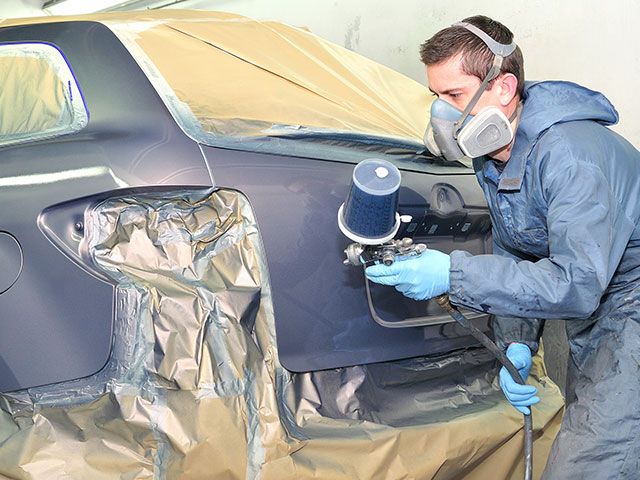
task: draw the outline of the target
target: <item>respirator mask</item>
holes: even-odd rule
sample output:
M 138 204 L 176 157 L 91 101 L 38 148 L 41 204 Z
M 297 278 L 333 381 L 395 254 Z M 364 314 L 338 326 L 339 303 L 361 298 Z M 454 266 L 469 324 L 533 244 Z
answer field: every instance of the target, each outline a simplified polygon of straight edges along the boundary
M 498 108 L 493 106 L 485 107 L 475 115 L 470 115 L 470 112 L 486 89 L 489 83 L 499 75 L 503 59 L 515 51 L 517 45 L 513 42 L 507 45 L 498 43 L 483 31 L 473 25 L 464 22 L 460 22 L 453 25 L 463 27 L 470 31 L 480 38 L 494 54 L 494 60 L 492 66 L 474 95 L 466 107 L 462 112 L 443 100 L 436 98 L 431 107 L 431 118 L 424 136 L 424 142 L 429 151 L 436 156 L 442 156 L 449 161 L 464 161 L 465 157 L 476 158 L 493 152 L 509 144 L 512 140 L 514 134 L 511 123 L 520 110 L 520 106 L 509 119 Z

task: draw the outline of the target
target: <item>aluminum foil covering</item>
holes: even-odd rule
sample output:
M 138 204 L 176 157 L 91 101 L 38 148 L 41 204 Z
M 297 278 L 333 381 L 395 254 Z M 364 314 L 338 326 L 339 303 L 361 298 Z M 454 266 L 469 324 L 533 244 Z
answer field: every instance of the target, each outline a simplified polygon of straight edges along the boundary
M 84 250 L 116 285 L 112 357 L 104 368 L 93 377 L 0 395 L 0 478 L 25 479 L 454 479 L 521 478 L 522 417 L 504 401 L 495 383 L 495 364 L 482 349 L 457 352 L 443 356 L 293 375 L 280 366 L 276 347 L 274 320 L 266 260 L 253 212 L 246 198 L 237 191 L 217 189 L 133 194 L 100 202 L 86 211 Z M 542 402 L 534 408 L 536 471 L 540 475 L 549 447 L 560 425 L 563 402 L 557 387 L 547 379 L 541 361 L 537 356 L 533 383 L 540 388 Z

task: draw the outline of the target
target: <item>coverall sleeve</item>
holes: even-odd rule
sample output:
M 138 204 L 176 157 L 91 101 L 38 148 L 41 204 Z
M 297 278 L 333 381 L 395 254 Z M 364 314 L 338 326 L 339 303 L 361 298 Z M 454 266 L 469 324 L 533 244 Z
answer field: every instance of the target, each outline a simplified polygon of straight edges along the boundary
M 547 223 L 549 256 L 534 262 L 526 260 L 517 262 L 513 259 L 495 255 L 482 255 L 474 256 L 462 251 L 452 251 L 450 273 L 450 298 L 454 304 L 502 316 L 569 319 L 587 318 L 596 310 L 621 258 L 634 227 L 633 223 L 624 215 L 603 172 L 584 157 L 584 152 L 576 153 L 556 142 L 555 148 L 548 150 L 543 159 L 546 163 L 538 169 L 547 211 Z
M 526 344 L 534 354 L 538 351 L 539 341 L 544 325 L 544 320 L 540 319 L 521 318 L 510 316 L 494 316 L 491 325 L 497 346 L 504 350 L 512 343 L 515 342 Z M 516 262 L 524 261 L 523 259 L 506 250 L 494 236 L 493 239 L 493 254 L 503 257 L 509 258 Z

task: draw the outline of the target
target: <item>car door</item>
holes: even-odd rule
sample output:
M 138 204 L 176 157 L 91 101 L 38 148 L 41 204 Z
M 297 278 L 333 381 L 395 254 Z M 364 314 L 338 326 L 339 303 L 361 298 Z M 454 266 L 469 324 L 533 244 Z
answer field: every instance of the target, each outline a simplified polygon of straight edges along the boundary
M 267 254 L 274 306 L 280 360 L 285 367 L 296 372 L 319 370 L 446 352 L 477 343 L 445 314 L 435 302 L 415 302 L 400 295 L 393 288 L 378 286 L 372 288 L 373 305 L 380 316 L 391 323 L 414 317 L 427 317 L 433 324 L 425 327 L 386 328 L 374 322 L 367 300 L 362 268 L 343 265 L 344 249 L 351 242 L 342 235 L 337 225 L 337 212 L 349 190 L 354 161 L 332 161 L 228 151 L 205 147 L 205 155 L 218 185 L 237 188 L 246 194 L 255 210 Z M 395 160 L 402 173 L 399 213 L 413 216 L 412 222 L 403 225 L 396 238 L 405 236 L 447 252 L 461 248 L 475 254 L 488 252 L 490 248 L 490 221 L 482 193 L 471 170 L 462 168 L 434 168 L 434 159 L 425 158 L 421 161 Z M 487 315 L 472 314 L 480 327 L 487 328 Z

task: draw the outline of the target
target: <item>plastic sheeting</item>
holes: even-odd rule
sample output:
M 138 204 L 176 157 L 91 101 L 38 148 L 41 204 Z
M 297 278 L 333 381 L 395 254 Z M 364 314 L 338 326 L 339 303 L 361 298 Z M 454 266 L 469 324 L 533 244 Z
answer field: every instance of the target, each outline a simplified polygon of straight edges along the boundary
M 88 115 L 73 75 L 60 52 L 53 46 L 41 43 L 13 43 L 0 45 L 0 146 L 60 135 L 80 130 L 87 124 Z
M 23 479 L 149 479 L 200 478 L 323 479 L 454 479 L 521 478 L 522 417 L 504 401 L 495 383 L 495 364 L 482 349 L 463 351 L 444 356 L 294 375 L 281 368 L 276 348 L 274 318 L 264 253 L 252 209 L 241 194 L 233 190 L 191 191 L 131 194 L 103 201 L 86 211 L 83 251 L 117 284 L 113 350 L 108 365 L 94 377 L 0 396 L 0 478 Z M 540 390 L 541 402 L 534 410 L 536 472 L 539 476 L 562 415 L 562 396 L 546 375 L 537 356 L 532 381 Z

